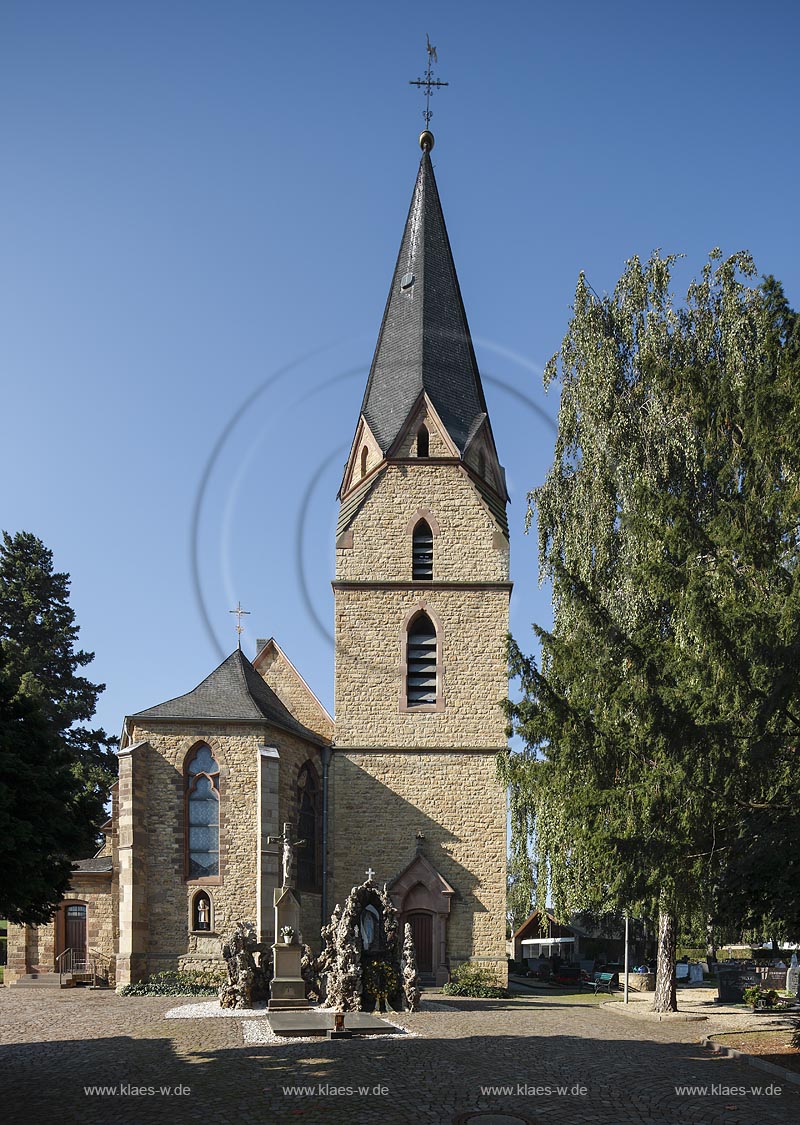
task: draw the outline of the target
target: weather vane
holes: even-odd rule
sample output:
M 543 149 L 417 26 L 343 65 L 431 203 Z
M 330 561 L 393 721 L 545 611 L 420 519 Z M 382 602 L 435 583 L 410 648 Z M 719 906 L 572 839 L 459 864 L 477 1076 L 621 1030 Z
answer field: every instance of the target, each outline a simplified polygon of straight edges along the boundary
M 423 115 L 428 130 L 432 113 L 430 109 L 430 98 L 433 91 L 437 88 L 450 85 L 449 83 L 436 80 L 433 75 L 432 64 L 438 64 L 437 49 L 431 45 L 429 37 L 426 32 L 428 61 L 425 79 L 410 80 L 409 84 L 425 89 L 426 101 L 426 106 Z
M 241 617 L 244 615 L 249 615 L 250 611 L 244 610 L 241 606 L 240 601 L 237 601 L 237 607 L 229 611 L 229 612 L 237 615 L 237 624 L 236 629 L 237 633 L 238 647 L 241 651 L 241 634 L 243 631 L 243 627 L 241 623 Z

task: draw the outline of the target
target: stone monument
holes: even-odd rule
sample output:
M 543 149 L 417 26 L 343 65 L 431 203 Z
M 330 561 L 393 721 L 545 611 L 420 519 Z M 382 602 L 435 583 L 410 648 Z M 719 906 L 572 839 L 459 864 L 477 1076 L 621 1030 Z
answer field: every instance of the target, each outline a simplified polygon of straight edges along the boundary
M 243 1009 L 253 1008 L 253 1001 L 266 999 L 269 994 L 269 982 L 271 971 L 269 960 L 265 962 L 266 948 L 257 942 L 253 924 L 238 922 L 223 940 L 222 951 L 228 974 L 228 980 L 219 990 L 220 1006 L 224 1008 Z
M 800 969 L 798 965 L 797 953 L 793 953 L 791 957 L 790 965 L 786 973 L 785 989 L 791 996 L 797 996 L 800 990 Z
M 321 971 L 326 977 L 327 993 L 323 1007 L 342 1012 L 375 1012 L 418 1004 L 418 982 L 415 957 L 408 927 L 406 947 L 400 940 L 397 912 L 385 888 L 381 891 L 374 880 L 374 873 L 370 867 L 365 883 L 351 890 L 343 909 L 337 903 L 329 924 L 322 929 L 324 947 L 318 963 Z
M 401 962 L 403 982 L 403 990 L 406 1008 L 411 1011 L 419 1011 L 420 1005 L 420 988 L 415 949 L 412 932 L 411 925 L 406 922 L 404 932 L 404 939 Z
M 273 975 L 268 1011 L 297 1010 L 307 1009 L 309 1005 L 306 996 L 306 983 L 303 978 L 301 965 L 303 953 L 299 928 L 299 904 L 293 889 L 294 850 L 306 843 L 301 840 L 294 840 L 292 825 L 284 822 L 282 837 L 267 837 L 267 843 L 278 843 L 282 845 L 282 865 L 283 869 L 282 886 L 274 891 L 275 927 L 276 940 L 273 946 Z

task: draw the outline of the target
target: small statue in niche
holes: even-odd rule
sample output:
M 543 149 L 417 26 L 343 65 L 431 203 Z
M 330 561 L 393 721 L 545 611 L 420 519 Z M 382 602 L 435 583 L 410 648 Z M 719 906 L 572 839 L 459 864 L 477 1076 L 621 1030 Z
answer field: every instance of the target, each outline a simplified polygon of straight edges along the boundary
M 196 912 L 196 930 L 207 931 L 210 929 L 210 905 L 207 896 L 201 895 L 197 901 Z
M 368 951 L 379 949 L 380 944 L 380 919 L 378 909 L 370 902 L 361 912 L 359 923 L 363 950 Z

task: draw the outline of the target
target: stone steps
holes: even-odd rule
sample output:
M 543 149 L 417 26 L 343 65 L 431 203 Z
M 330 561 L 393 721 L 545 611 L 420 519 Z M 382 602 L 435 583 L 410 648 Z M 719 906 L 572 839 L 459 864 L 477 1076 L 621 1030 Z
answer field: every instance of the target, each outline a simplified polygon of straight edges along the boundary
M 12 983 L 9 987 L 16 988 L 50 989 L 61 987 L 61 982 L 58 973 L 43 973 L 41 974 L 29 974 Z

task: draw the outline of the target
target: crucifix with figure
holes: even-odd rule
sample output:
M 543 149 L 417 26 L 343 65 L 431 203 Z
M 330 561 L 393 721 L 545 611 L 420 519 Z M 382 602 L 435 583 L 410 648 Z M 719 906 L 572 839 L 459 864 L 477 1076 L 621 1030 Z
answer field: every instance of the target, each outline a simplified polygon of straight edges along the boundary
M 282 855 L 283 875 L 282 888 L 289 888 L 293 886 L 294 849 L 307 845 L 307 840 L 295 840 L 293 828 L 290 823 L 284 823 L 282 836 L 267 836 L 267 843 L 272 844 L 278 843 L 282 845 Z

